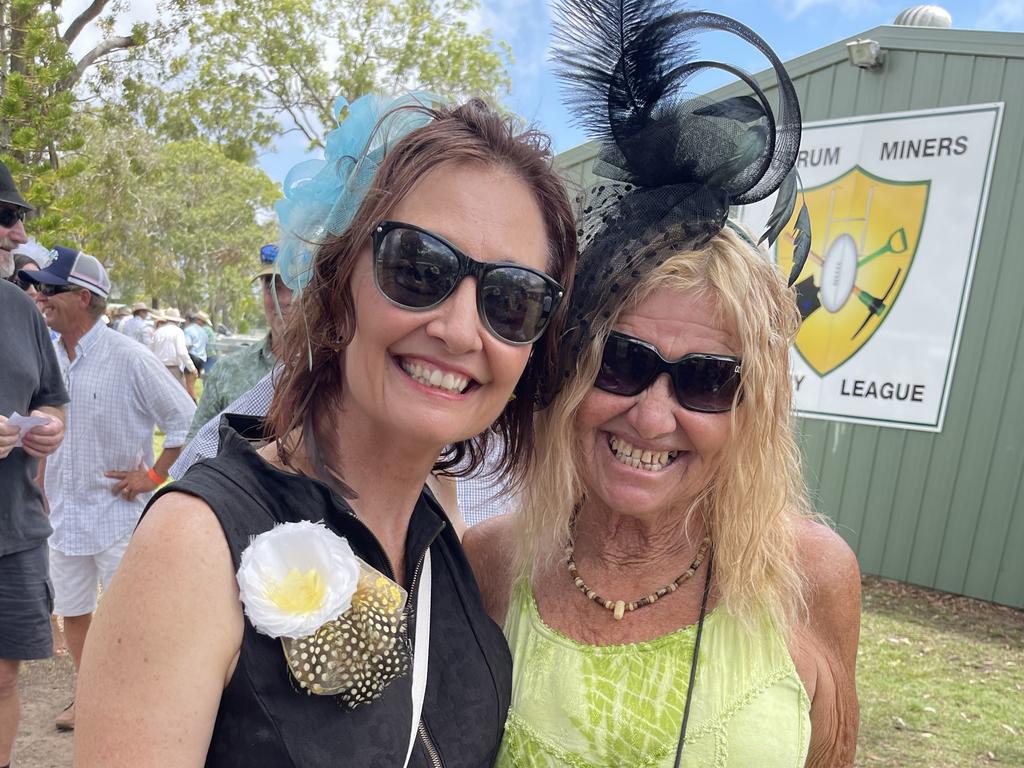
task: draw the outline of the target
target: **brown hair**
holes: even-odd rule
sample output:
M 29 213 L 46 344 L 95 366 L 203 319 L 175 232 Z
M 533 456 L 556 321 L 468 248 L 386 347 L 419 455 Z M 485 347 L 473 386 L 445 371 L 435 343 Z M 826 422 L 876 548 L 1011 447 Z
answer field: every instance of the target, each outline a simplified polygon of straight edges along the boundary
M 563 183 L 554 167 L 549 137 L 534 129 L 523 129 L 514 117 L 501 115 L 477 98 L 460 106 L 418 107 L 433 119 L 428 124 L 410 133 L 387 152 L 371 186 L 347 229 L 319 244 L 308 284 L 284 334 L 284 368 L 268 417 L 270 433 L 285 464 L 296 447 L 284 438 L 301 426 L 307 456 L 321 477 L 347 496 L 353 494 L 335 468 L 340 464 L 329 421 L 340 408 L 344 371 L 339 361 L 355 332 L 355 319 L 351 285 L 352 274 L 373 227 L 387 216 L 425 174 L 445 163 L 472 163 L 500 168 L 520 178 L 532 191 L 545 220 L 549 252 L 547 272 L 569 292 L 576 259 L 576 234 L 571 205 Z M 518 483 L 529 465 L 532 451 L 533 416 L 542 369 L 555 364 L 559 337 L 563 329 L 568 302 L 564 300 L 542 337 L 537 342 L 509 403 L 488 431 L 477 437 L 450 446 L 434 469 L 462 477 L 481 465 L 493 430 L 502 438 L 503 448 L 495 471 Z M 326 418 L 313 419 L 314 400 L 319 414 L 329 414 Z

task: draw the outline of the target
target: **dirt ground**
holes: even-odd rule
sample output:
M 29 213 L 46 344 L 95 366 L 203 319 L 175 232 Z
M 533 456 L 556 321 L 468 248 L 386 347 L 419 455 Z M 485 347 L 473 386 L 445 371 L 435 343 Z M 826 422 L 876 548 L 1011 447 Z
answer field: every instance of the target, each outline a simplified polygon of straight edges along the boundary
M 12 768 L 67 768 L 72 762 L 73 733 L 56 731 L 54 719 L 73 697 L 74 669 L 70 656 L 64 655 L 45 660 L 26 662 L 22 664 L 19 679 L 22 707 L 21 720 L 15 744 Z

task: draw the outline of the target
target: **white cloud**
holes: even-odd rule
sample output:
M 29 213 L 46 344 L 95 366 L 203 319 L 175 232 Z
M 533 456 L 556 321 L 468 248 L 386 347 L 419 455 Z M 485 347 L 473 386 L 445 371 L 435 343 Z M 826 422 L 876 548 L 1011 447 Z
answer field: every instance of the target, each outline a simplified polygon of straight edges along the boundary
M 999 0 L 994 4 L 977 20 L 976 27 L 982 29 L 993 29 L 997 30 L 1020 29 L 1024 23 L 1024 0 Z

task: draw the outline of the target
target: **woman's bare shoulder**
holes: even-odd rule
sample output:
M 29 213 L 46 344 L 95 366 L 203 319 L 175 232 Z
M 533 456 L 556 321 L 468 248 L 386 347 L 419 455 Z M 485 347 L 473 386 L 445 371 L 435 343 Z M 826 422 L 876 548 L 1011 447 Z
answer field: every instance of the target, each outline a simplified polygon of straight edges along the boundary
M 183 493 L 170 492 L 156 501 L 141 521 L 133 536 L 127 555 L 119 571 L 139 571 L 132 580 L 132 596 L 151 601 L 155 598 L 182 603 L 179 610 L 205 612 L 205 606 L 192 603 L 208 603 L 215 599 L 223 605 L 238 605 L 238 590 L 231 553 L 222 528 L 212 509 L 202 499 Z M 236 617 L 225 615 L 206 617 L 217 622 L 240 626 L 241 610 Z M 194 601 L 190 598 L 196 594 L 204 595 L 204 600 Z
M 487 612 L 499 624 L 503 623 L 514 576 L 517 544 L 516 517 L 514 513 L 491 518 L 467 529 L 463 539 L 463 545 L 481 591 Z
M 221 540 L 223 535 L 215 514 L 208 504 L 199 497 L 183 492 L 170 491 L 157 499 L 147 511 L 133 537 L 134 542 L 144 530 L 152 531 L 152 535 L 159 541 L 162 537 L 155 533 L 188 538 L 200 533 L 205 534 L 215 531 L 221 532 Z
M 800 633 L 798 668 L 805 669 L 801 676 L 810 675 L 812 733 L 807 765 L 813 768 L 852 765 L 855 752 L 859 713 L 855 681 L 861 610 L 860 573 L 856 557 L 847 543 L 832 528 L 818 522 L 803 520 L 798 524 L 797 543 L 805 586 L 804 598 L 807 606 L 807 620 Z
M 117 575 L 127 574 L 130 578 L 121 579 L 120 590 L 110 590 L 115 599 L 107 600 L 108 608 L 121 611 L 126 620 L 138 611 L 155 614 L 147 618 L 150 627 L 160 627 L 161 642 L 178 643 L 185 649 L 190 646 L 189 629 L 195 621 L 210 629 L 209 637 L 217 638 L 220 651 L 231 657 L 240 645 L 243 623 L 232 556 L 222 528 L 212 509 L 201 499 L 187 494 L 170 492 L 156 501 L 139 524 Z M 162 615 L 161 608 L 173 606 L 172 618 Z
M 153 504 L 139 525 L 116 574 L 102 600 L 90 630 L 78 682 L 76 725 L 76 766 L 156 766 L 201 765 L 206 753 L 222 692 L 236 662 L 245 625 L 229 547 L 213 511 L 203 501 L 181 493 L 168 493 Z
M 859 616 L 860 585 L 860 571 L 856 556 L 844 539 L 828 525 L 804 518 L 797 523 L 797 546 L 800 565 L 805 581 L 805 599 L 812 614 L 817 610 L 827 610 L 837 602 L 842 601 L 847 609 L 855 607 Z

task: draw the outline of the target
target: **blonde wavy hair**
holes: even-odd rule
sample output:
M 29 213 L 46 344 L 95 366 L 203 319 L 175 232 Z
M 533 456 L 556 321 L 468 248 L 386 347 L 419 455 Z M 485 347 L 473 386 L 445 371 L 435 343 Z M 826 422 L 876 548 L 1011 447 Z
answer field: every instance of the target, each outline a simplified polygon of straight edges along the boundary
M 816 518 L 811 512 L 801 471 L 800 453 L 792 429 L 789 347 L 800 323 L 794 295 L 768 257 L 727 227 L 699 250 L 675 253 L 650 271 L 616 307 L 610 307 L 594 322 L 593 335 L 574 372 L 549 407 L 536 415 L 535 457 L 521 490 L 521 519 L 517 563 L 521 573 L 533 575 L 562 555 L 569 540 L 572 515 L 585 496 L 574 420 L 596 377 L 605 341 L 623 311 L 641 304 L 654 291 L 666 288 L 682 293 L 713 296 L 720 322 L 739 339 L 743 378 L 730 419 L 730 433 L 709 483 L 683 514 L 701 514 L 714 544 L 715 581 L 720 605 L 749 626 L 765 612 L 784 629 L 790 627 L 803 614 L 802 579 L 797 563 L 796 527 L 802 518 Z

